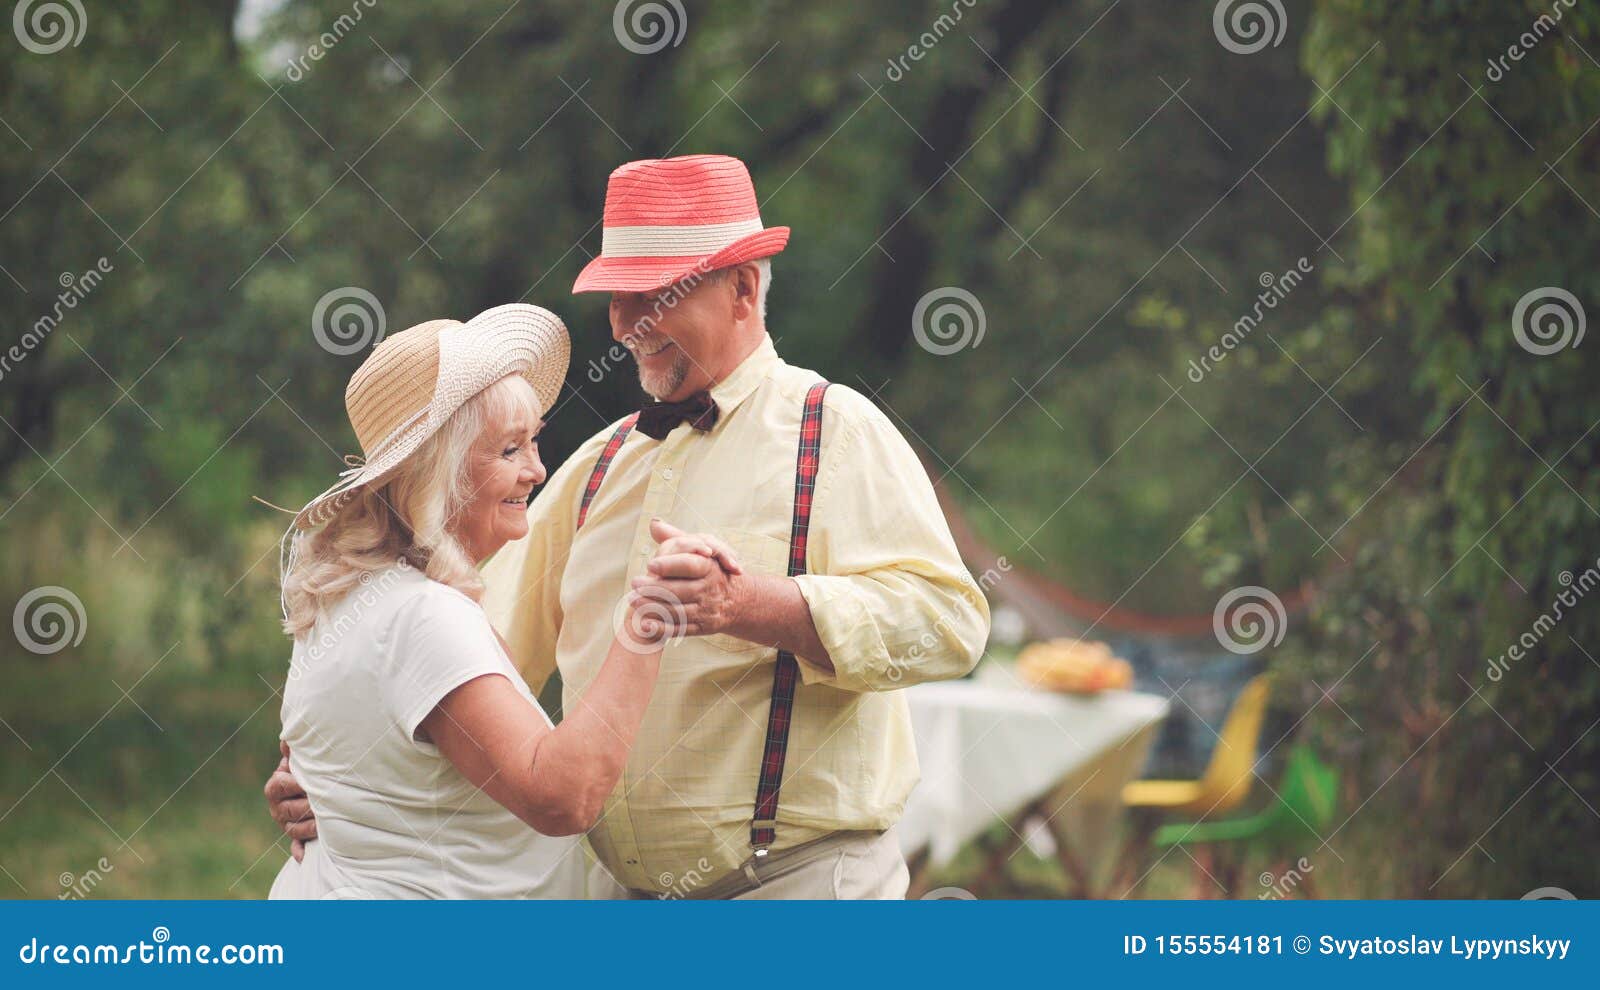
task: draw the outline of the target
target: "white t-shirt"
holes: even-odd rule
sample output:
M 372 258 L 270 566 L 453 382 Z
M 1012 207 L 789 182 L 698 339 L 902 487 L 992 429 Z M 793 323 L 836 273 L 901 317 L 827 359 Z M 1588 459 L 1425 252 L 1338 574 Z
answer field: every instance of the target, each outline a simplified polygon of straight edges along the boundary
M 539 834 L 467 780 L 432 744 L 415 738 L 420 723 L 451 690 L 481 675 L 503 674 L 549 724 L 546 716 L 501 648 L 482 609 L 459 591 L 429 579 L 414 568 L 397 566 L 372 575 L 296 641 L 281 712 L 283 736 L 291 748 L 291 770 L 307 794 L 318 823 L 318 838 L 308 844 L 304 863 L 288 860 L 273 885 L 271 898 L 583 898 L 585 865 L 577 837 L 549 837 Z

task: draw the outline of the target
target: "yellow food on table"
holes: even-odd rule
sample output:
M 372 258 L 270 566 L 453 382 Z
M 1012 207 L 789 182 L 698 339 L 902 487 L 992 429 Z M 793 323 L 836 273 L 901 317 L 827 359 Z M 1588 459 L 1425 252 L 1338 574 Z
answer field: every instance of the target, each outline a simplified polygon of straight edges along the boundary
M 1102 642 L 1064 638 L 1033 643 L 1023 649 L 1018 657 L 1017 668 L 1022 676 L 1036 685 L 1049 690 L 1079 693 L 1093 693 L 1109 689 L 1125 689 L 1132 685 L 1132 668 L 1126 661 L 1114 656 L 1109 646 Z

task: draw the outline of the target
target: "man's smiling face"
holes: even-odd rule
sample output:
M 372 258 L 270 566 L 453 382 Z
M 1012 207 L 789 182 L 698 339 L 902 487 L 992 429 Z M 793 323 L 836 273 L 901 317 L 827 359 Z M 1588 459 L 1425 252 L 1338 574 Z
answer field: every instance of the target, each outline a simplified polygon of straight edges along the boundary
M 646 393 L 660 401 L 679 401 L 713 384 L 711 369 L 722 367 L 722 352 L 732 343 L 733 317 L 727 287 L 718 280 L 702 278 L 690 288 L 683 283 L 650 292 L 613 292 L 609 309 L 613 338 L 628 348 L 637 361 L 641 386 Z

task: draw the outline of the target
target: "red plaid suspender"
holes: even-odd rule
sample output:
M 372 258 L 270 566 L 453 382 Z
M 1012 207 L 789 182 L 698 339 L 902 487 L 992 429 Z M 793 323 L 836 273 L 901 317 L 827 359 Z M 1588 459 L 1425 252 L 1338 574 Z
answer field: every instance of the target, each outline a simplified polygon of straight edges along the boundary
M 577 520 L 577 527 L 581 528 L 586 518 L 590 505 L 598 490 L 614 458 L 638 419 L 638 413 L 629 416 L 622 421 L 604 447 L 589 477 L 582 495 Z
M 798 662 L 792 652 L 778 651 L 770 707 L 751 830 L 751 844 L 759 856 L 775 841 L 776 817 L 798 677 Z M 823 402 L 829 383 L 821 382 L 810 387 L 804 403 L 797 455 L 788 576 L 805 574 L 806 551 L 814 489 L 819 464 Z M 621 422 L 601 452 L 584 489 L 576 523 L 581 528 L 591 504 L 613 460 L 637 421 L 636 413 Z
M 776 816 L 798 676 L 798 662 L 792 653 L 780 650 L 777 655 L 772 694 L 751 830 L 751 846 L 761 856 L 775 840 Z M 798 446 L 788 576 L 805 574 L 807 540 L 819 458 L 824 394 L 830 383 L 822 382 L 810 387 L 805 400 Z

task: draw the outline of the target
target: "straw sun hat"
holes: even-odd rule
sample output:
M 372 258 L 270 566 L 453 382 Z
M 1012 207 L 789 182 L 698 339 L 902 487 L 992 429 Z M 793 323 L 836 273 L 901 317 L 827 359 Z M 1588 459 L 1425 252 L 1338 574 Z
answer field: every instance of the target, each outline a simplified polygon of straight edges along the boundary
M 334 517 L 364 486 L 382 482 L 446 422 L 469 399 L 510 374 L 520 374 L 532 385 L 542 414 L 551 408 L 567 373 L 570 345 L 565 325 L 552 313 L 535 305 L 509 304 L 487 310 L 465 323 L 448 319 L 426 322 L 386 337 L 352 375 L 345 398 L 349 419 L 365 455 L 340 480 L 297 512 L 293 526 L 303 530 L 318 527 Z

